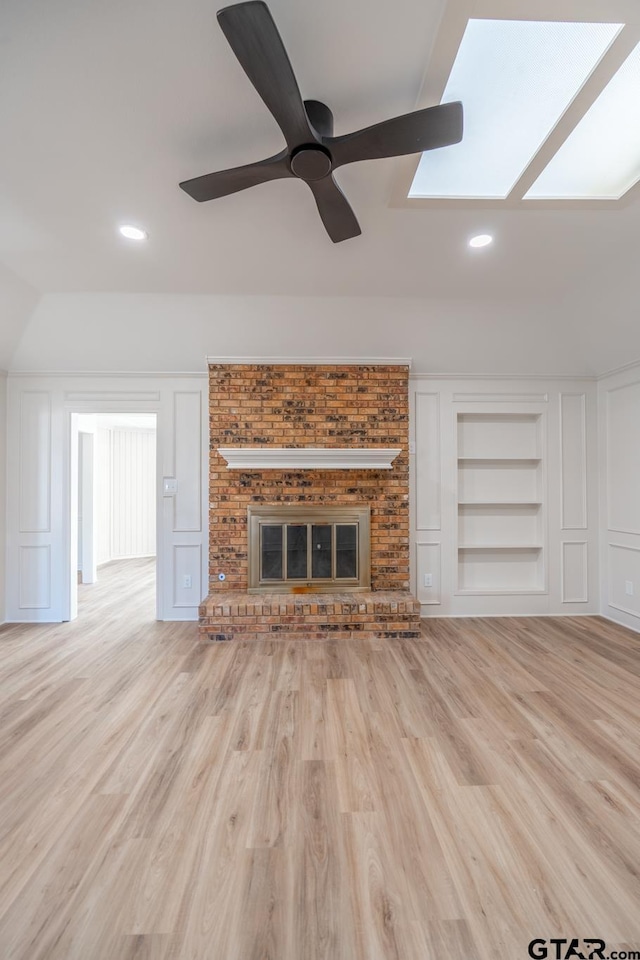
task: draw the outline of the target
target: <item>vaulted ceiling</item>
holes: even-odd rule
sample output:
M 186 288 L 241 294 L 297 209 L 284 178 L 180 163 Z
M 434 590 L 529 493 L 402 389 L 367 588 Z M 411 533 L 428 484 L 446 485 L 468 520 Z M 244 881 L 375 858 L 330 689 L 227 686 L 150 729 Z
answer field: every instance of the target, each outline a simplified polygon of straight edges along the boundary
M 26 322 L 38 294 L 119 293 L 411 298 L 431 303 L 463 302 L 477 306 L 479 319 L 495 309 L 521 311 L 529 324 L 532 308 L 585 318 L 584 335 L 598 353 L 596 308 L 615 312 L 629 338 L 623 355 L 640 346 L 629 317 L 637 296 L 638 203 L 614 210 L 398 209 L 390 204 L 401 170 L 394 159 L 341 168 L 336 175 L 361 222 L 363 236 L 334 246 L 325 235 L 308 188 L 295 181 L 274 182 L 207 204 L 196 204 L 178 188 L 179 180 L 271 155 L 283 147 L 280 131 L 245 76 L 217 25 L 213 0 L 56 0 L 4 0 L 0 12 L 0 306 L 16 340 L 18 324 Z M 304 97 L 324 100 L 333 110 L 338 135 L 415 108 L 446 0 L 270 0 L 269 4 L 289 52 Z M 136 247 L 117 236 L 118 223 L 141 223 L 149 232 L 149 242 Z M 480 256 L 469 254 L 467 237 L 488 230 L 496 235 L 495 247 Z M 472 7 L 466 0 L 449 0 L 448 6 Z M 412 353 L 408 342 L 397 352 Z

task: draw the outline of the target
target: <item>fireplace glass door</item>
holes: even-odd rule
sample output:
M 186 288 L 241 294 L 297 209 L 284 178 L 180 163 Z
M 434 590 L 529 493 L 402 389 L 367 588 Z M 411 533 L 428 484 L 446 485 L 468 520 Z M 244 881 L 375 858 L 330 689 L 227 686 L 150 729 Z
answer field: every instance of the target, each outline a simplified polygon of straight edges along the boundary
M 254 507 L 249 509 L 249 545 L 250 591 L 305 592 L 316 590 L 364 590 L 370 587 L 369 554 L 369 508 Z

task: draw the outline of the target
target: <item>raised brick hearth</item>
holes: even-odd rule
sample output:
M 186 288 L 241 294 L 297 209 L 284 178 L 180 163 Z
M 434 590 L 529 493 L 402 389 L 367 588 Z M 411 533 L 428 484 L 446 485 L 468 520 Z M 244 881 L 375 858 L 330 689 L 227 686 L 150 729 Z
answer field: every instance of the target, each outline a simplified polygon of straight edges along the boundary
M 420 604 L 410 594 L 397 591 L 352 594 L 320 593 L 301 595 L 273 594 L 250 594 L 239 591 L 209 596 L 200 609 L 201 633 L 214 640 L 248 639 L 253 640 L 276 639 L 317 640 L 329 636 L 335 639 L 378 636 L 390 638 L 415 637 L 419 635 Z
M 408 367 L 401 365 L 210 364 L 210 594 L 200 606 L 200 634 L 211 639 L 336 638 L 371 635 L 394 637 L 416 636 L 419 628 L 419 605 L 409 592 L 409 468 L 408 445 Z M 370 506 L 371 550 L 371 591 L 364 593 L 248 594 L 248 546 L 247 507 L 267 504 L 329 506 L 361 504 Z M 392 447 L 401 449 L 390 470 L 353 469 L 245 470 L 228 468 L 219 447 Z

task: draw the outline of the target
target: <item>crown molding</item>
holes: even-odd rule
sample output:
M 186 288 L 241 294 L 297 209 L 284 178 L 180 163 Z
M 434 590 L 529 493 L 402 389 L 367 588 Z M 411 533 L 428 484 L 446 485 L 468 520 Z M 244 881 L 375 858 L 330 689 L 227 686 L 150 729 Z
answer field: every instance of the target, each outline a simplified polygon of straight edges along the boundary
M 597 376 L 596 380 L 600 381 L 610 377 L 640 368 L 640 360 L 635 360 L 608 371 Z
M 158 372 L 140 371 L 63 371 L 29 370 L 10 371 L 6 374 L 11 378 L 41 377 L 46 378 L 112 378 L 179 379 L 192 378 L 206 380 L 208 376 L 207 370 L 197 371 L 162 371 Z
M 298 448 L 254 447 L 221 447 L 217 450 L 227 462 L 228 469 L 245 469 L 263 470 L 267 469 L 288 470 L 323 469 L 369 469 L 376 470 L 391 469 L 392 462 L 400 453 L 402 448 L 316 448 L 312 447 Z
M 226 356 L 221 357 L 207 356 L 206 360 L 207 364 L 231 365 L 270 365 L 337 366 L 406 366 L 410 368 L 412 363 L 411 358 L 386 357 L 329 357 L 307 356 L 238 356 L 234 357 Z
M 518 382 L 526 380 L 531 381 L 567 381 L 594 382 L 599 378 L 592 375 L 549 375 L 537 374 L 533 375 L 517 374 L 501 374 L 445 373 L 441 374 L 421 373 L 410 373 L 410 381 L 430 380 L 459 380 L 476 381 L 480 380 L 493 381 L 514 381 Z

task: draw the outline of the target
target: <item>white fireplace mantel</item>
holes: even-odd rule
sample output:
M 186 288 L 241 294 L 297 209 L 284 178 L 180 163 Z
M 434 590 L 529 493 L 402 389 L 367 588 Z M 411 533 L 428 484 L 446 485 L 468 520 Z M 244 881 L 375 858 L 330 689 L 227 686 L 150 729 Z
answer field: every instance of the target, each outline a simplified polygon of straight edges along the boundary
M 290 470 L 317 469 L 369 469 L 376 470 L 391 469 L 393 460 L 400 454 L 401 448 L 306 447 L 298 448 L 255 447 L 221 447 L 217 450 L 227 462 L 228 469 L 244 469 L 263 470 L 267 469 Z

